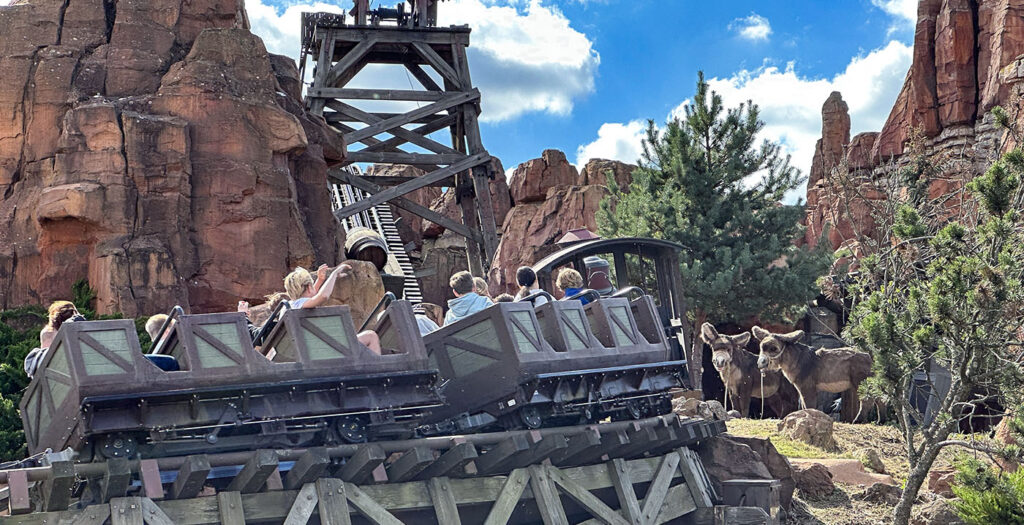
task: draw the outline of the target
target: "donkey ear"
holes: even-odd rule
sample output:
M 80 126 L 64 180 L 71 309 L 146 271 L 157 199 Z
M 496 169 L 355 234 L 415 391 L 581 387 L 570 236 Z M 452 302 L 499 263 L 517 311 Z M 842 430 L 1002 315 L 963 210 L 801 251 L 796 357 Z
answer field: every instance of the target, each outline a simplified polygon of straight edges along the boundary
M 710 344 L 713 341 L 719 336 L 718 332 L 712 324 L 706 321 L 701 327 L 701 337 L 703 341 Z
M 731 336 L 732 341 L 740 347 L 745 347 L 750 340 L 750 333 L 745 332 L 738 335 Z
M 804 334 L 804 330 L 797 330 L 792 332 L 785 334 L 776 335 L 776 338 L 784 342 L 789 343 L 793 343 L 797 342 L 803 338 Z
M 758 326 L 753 326 L 751 332 L 753 335 L 759 342 L 771 334 L 767 331 Z

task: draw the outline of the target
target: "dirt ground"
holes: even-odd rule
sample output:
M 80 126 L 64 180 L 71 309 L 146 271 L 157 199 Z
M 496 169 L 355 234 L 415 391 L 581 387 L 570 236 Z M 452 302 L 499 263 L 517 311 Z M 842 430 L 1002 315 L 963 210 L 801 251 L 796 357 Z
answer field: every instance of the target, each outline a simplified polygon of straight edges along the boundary
M 886 425 L 834 423 L 834 437 L 839 447 L 839 451 L 828 451 L 786 438 L 777 432 L 778 420 L 735 419 L 727 423 L 729 433 L 740 436 L 769 437 L 780 453 L 792 458 L 855 458 L 859 450 L 871 448 L 878 452 L 888 474 L 892 475 L 899 487 L 904 484 L 909 471 L 902 437 L 898 428 Z M 798 489 L 795 495 L 793 511 L 786 523 L 797 525 L 823 524 L 832 525 L 860 525 L 889 523 L 892 507 L 888 505 L 879 505 L 857 499 L 855 495 L 864 490 L 864 486 L 852 486 L 836 484 L 837 489 L 829 496 L 813 500 L 802 497 Z M 950 467 L 956 454 L 964 452 L 954 449 L 945 449 L 933 468 Z M 961 436 L 966 439 L 990 440 L 987 434 L 976 434 L 971 436 Z M 922 494 L 928 491 L 926 485 L 922 490 Z

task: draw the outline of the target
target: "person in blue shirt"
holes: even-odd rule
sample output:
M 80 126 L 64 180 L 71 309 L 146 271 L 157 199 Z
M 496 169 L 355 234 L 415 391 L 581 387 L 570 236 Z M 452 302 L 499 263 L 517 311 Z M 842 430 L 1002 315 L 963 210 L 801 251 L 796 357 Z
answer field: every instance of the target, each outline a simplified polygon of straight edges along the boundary
M 584 284 L 581 274 L 573 268 L 563 268 L 558 274 L 556 281 L 556 285 L 564 294 L 563 300 L 573 296 L 583 291 Z M 585 305 L 590 302 L 585 296 L 578 299 Z
M 456 298 L 448 301 L 449 309 L 445 316 L 444 322 L 446 326 L 454 322 L 478 312 L 493 304 L 489 298 L 478 294 L 474 291 L 475 287 L 474 279 L 471 273 L 467 271 L 461 271 L 452 276 L 449 283 Z

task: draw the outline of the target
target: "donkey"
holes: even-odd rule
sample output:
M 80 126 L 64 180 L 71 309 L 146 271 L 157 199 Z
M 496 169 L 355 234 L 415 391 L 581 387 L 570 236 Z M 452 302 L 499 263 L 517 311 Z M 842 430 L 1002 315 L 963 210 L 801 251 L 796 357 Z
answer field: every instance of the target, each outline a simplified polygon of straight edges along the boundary
M 842 393 L 841 420 L 853 423 L 861 409 L 858 391 L 859 384 L 871 374 L 872 358 L 869 354 L 849 348 L 823 349 L 814 350 L 800 341 L 805 332 L 799 330 L 785 334 L 773 334 L 755 325 L 751 331 L 760 344 L 760 353 L 756 364 L 762 370 L 776 368 L 781 370 L 783 374 L 797 389 L 801 408 L 815 408 L 818 392 Z
M 712 362 L 725 385 L 734 409 L 738 410 L 743 417 L 748 417 L 751 397 L 763 399 L 779 418 L 785 417 L 793 403 L 787 401 L 795 399 L 796 393 L 792 386 L 782 376 L 779 370 L 764 370 L 762 379 L 762 372 L 758 370 L 756 356 L 744 349 L 751 338 L 749 333 L 732 336 L 719 334 L 712 324 L 704 323 L 701 328 L 701 339 L 712 348 Z

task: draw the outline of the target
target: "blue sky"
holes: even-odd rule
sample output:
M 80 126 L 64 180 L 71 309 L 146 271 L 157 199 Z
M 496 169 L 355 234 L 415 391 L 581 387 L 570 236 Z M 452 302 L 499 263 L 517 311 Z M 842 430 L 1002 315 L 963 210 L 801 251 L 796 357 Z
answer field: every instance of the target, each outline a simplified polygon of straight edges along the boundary
M 832 89 L 839 89 L 850 106 L 854 133 L 881 128 L 910 64 L 915 0 L 784 1 L 592 0 L 450 0 L 440 5 L 441 23 L 469 23 L 472 27 L 470 63 L 474 81 L 483 94 L 482 132 L 486 148 L 510 169 L 552 147 L 563 151 L 579 166 L 591 157 L 636 161 L 641 131 L 647 119 L 663 122 L 693 94 L 697 71 L 701 70 L 730 105 L 750 99 L 761 106 L 766 138 L 782 142 L 797 166 L 806 173 L 820 129 L 820 107 Z M 351 2 L 304 3 L 293 0 L 246 0 L 254 32 L 263 37 L 270 51 L 295 56 L 298 49 L 298 13 L 304 10 L 338 10 Z M 403 83 L 408 79 L 367 72 L 364 82 Z

